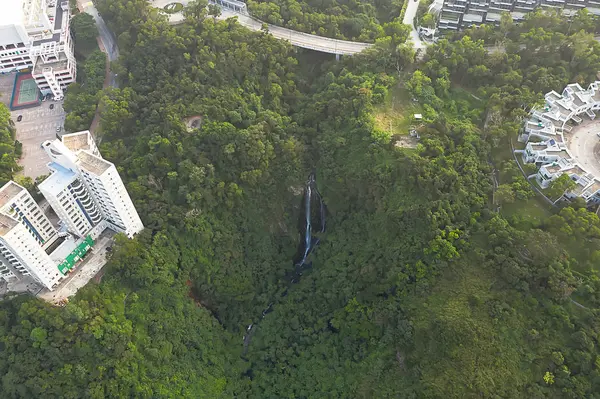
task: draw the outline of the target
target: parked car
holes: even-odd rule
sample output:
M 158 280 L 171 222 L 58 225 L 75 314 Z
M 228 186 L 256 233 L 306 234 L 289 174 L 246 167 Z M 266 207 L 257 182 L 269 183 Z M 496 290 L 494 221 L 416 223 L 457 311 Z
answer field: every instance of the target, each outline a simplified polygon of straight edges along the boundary
M 54 109 L 54 104 L 50 104 L 49 109 L 50 107 L 50 110 Z
M 22 120 L 23 116 L 21 115 L 20 114 L 17 118 L 17 122 L 23 121 Z

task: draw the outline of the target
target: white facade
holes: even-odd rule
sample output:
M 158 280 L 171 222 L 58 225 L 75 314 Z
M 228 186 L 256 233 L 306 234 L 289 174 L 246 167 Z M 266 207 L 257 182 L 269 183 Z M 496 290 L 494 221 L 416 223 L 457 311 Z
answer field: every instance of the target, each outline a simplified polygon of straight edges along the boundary
M 102 158 L 89 131 L 85 131 L 76 133 L 65 135 L 60 140 L 46 141 L 43 145 L 52 162 L 71 172 L 82 182 L 84 187 L 74 190 L 74 194 L 83 196 L 91 199 L 95 207 L 91 206 L 87 213 L 92 220 L 92 227 L 99 223 L 100 219 L 106 222 L 113 230 L 124 233 L 130 238 L 143 229 L 143 225 L 127 191 L 114 165 Z M 48 201 L 52 204 L 55 200 L 49 196 Z M 55 209 L 58 215 L 60 210 Z M 100 218 L 96 211 L 100 212 Z
M 98 157 L 83 151 L 78 154 L 79 160 L 79 165 L 83 178 L 97 202 L 105 220 L 116 230 L 124 233 L 130 238 L 143 229 L 143 224 L 115 167 L 113 164 Z
M 70 15 L 67 1 L 54 0 L 2 0 L 0 23 L 0 72 L 5 73 L 21 70 L 30 69 L 35 80 L 43 95 L 50 94 L 59 99 L 64 95 L 64 88 L 76 80 L 76 64 L 73 45 L 69 29 Z
M 579 9 L 586 8 L 591 14 L 600 15 L 600 0 L 444 0 L 441 15 L 437 25 L 441 29 L 446 29 L 455 30 L 485 23 L 489 23 L 499 25 L 502 13 L 508 12 L 513 20 L 517 22 L 523 20 L 527 13 L 531 12 L 538 8 L 549 9 L 556 9 L 560 10 L 566 18 L 573 16 Z
M 56 238 L 57 232 L 37 203 L 25 188 L 12 181 L 10 181 L 0 188 L 0 213 L 15 219 L 25 226 L 32 236 L 41 246 L 45 246 L 49 244 Z
M 102 216 L 88 192 L 86 187 L 75 173 L 55 163 L 48 164 L 53 173 L 49 177 L 37 186 L 50 205 L 69 232 L 79 237 L 85 237 L 91 229 L 101 221 Z
M 19 221 L 4 214 L 0 214 L 0 252 L 2 256 L 0 260 L 2 264 L 0 267 L 0 274 L 4 269 L 9 271 L 1 276 L 6 279 L 14 277 L 18 274 L 26 275 L 30 275 L 50 290 L 57 285 L 63 276 L 58 270 L 56 265 L 23 224 L 19 223 Z
M 59 218 L 62 226 L 59 231 L 54 227 L 28 192 L 22 187 L 11 181 L 0 189 L 0 278 L 7 280 L 29 275 L 50 290 L 54 289 L 61 280 L 81 258 L 105 229 L 109 228 L 132 237 L 143 229 L 143 225 L 119 175 L 114 165 L 102 158 L 89 131 L 63 135 L 60 140 L 45 141 L 43 146 L 52 161 L 49 166 L 53 174 L 37 186 Z
M 572 157 L 568 147 L 568 134 L 574 129 L 574 125 L 582 123 L 584 117 L 593 121 L 596 117 L 596 113 L 600 108 L 600 81 L 596 81 L 584 89 L 578 84 L 568 84 L 561 94 L 551 91 L 545 95 L 545 103 L 543 107 L 532 109 L 530 117 L 524 124 L 523 133 L 519 136 L 519 141 L 527 141 L 526 149 L 514 151 L 522 154 L 525 163 L 534 163 L 540 168 L 534 177 L 542 188 L 547 188 L 551 182 L 563 174 L 567 174 L 576 183 L 576 187 L 568 193 L 564 193 L 566 198 L 582 197 L 587 203 L 600 203 L 600 177 L 587 172 Z

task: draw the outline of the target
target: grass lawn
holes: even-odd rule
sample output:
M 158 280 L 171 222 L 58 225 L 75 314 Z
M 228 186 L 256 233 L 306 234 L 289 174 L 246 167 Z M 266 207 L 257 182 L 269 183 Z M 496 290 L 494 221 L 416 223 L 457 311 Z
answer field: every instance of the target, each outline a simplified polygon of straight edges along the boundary
M 408 135 L 410 126 L 412 121 L 412 117 L 414 113 L 420 113 L 420 108 L 418 103 L 413 103 L 407 90 L 398 84 L 394 84 L 390 89 L 383 103 L 375 107 L 373 114 L 374 116 L 376 127 L 381 130 L 388 132 L 392 135 Z
M 536 196 L 525 201 L 517 201 L 513 203 L 503 205 L 501 211 L 502 215 L 512 223 L 516 227 L 520 229 L 528 229 L 540 225 L 542 221 L 543 221 L 552 215 L 550 207 L 545 201 L 537 196 Z
M 185 6 L 181 3 L 175 2 L 173 3 L 167 4 L 167 5 L 163 7 L 164 11 L 170 14 L 176 13 L 182 11 L 184 7 Z

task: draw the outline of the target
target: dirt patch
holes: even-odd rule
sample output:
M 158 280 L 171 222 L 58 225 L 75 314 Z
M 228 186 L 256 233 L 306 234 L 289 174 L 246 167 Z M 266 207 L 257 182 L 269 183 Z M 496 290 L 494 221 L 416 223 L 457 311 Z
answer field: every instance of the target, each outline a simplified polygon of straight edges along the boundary
M 201 307 L 202 305 L 201 301 L 200 300 L 194 292 L 193 290 L 193 286 L 192 281 L 188 279 L 186 282 L 186 286 L 189 287 L 188 296 L 193 300 L 197 307 Z
M 185 122 L 187 130 L 190 131 L 194 131 L 192 130 L 199 129 L 202 125 L 203 117 L 200 115 L 194 115 L 196 116 L 191 116 L 187 118 L 185 118 L 184 122 Z
M 405 148 L 409 148 L 413 149 L 417 147 L 418 141 L 419 140 L 415 137 L 409 136 L 403 136 L 397 138 L 394 145 L 397 147 Z

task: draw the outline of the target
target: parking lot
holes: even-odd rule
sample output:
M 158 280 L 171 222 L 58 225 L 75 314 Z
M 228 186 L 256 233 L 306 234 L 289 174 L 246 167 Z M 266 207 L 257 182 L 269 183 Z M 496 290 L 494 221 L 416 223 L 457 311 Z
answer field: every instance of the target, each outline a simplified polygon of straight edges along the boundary
M 60 126 L 62 130 L 64 125 L 65 113 L 62 107 L 62 102 L 49 101 L 42 102 L 40 106 L 10 112 L 16 128 L 16 140 L 20 141 L 23 145 L 23 155 L 19 163 L 23 168 L 22 174 L 26 176 L 34 179 L 39 176 L 48 174 L 49 171 L 46 165 L 50 160 L 40 146 L 45 140 L 54 139 L 56 136 L 56 129 Z M 15 79 L 15 74 L 10 74 L 0 75 L 0 101 L 6 105 L 9 106 Z M 50 104 L 54 104 L 54 109 L 50 109 Z M 17 121 L 19 116 L 22 117 L 21 121 Z
M 24 168 L 22 173 L 26 176 L 34 179 L 39 176 L 48 174 L 49 170 L 45 165 L 50 161 L 41 146 L 44 141 L 56 138 L 57 127 L 63 127 L 65 118 L 65 113 L 62 107 L 62 103 L 53 101 L 44 101 L 38 107 L 14 111 L 11 111 L 12 118 L 15 123 L 17 132 L 15 138 L 23 144 L 23 155 L 19 163 Z M 50 109 L 50 104 L 54 104 L 54 109 Z M 18 122 L 18 116 L 22 116 L 22 120 Z

